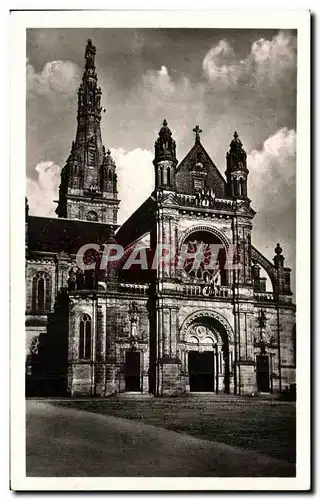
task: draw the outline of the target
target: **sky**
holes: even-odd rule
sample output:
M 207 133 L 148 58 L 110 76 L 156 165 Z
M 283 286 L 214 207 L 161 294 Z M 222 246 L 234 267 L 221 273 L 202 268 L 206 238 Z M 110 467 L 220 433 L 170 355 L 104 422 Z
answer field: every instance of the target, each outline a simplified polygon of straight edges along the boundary
M 177 144 L 177 157 L 180 162 L 194 144 L 193 127 L 198 123 L 202 129 L 201 142 L 223 175 L 226 169 L 225 156 L 234 131 L 238 132 L 248 156 L 248 195 L 252 201 L 251 206 L 257 213 L 253 221 L 252 243 L 272 261 L 277 241 L 282 245 L 285 265 L 293 269 L 292 284 L 295 289 L 296 141 L 296 31 L 227 29 L 27 29 L 27 56 L 26 67 L 27 89 L 27 192 L 31 215 L 53 217 L 56 206 L 61 168 L 65 165 L 76 130 L 77 92 L 83 73 L 86 41 L 90 37 L 97 48 L 96 63 L 98 82 L 102 89 L 102 106 L 106 108 L 101 121 L 103 143 L 109 147 L 117 165 L 119 197 L 121 201 L 119 213 L 119 223 L 124 222 L 130 215 L 150 194 L 154 186 L 153 158 L 155 142 L 164 117 L 168 122 Z

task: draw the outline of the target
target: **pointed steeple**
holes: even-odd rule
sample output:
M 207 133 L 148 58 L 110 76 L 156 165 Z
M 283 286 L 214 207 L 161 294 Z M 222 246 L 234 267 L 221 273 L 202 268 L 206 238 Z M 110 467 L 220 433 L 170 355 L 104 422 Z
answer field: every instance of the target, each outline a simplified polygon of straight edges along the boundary
M 97 86 L 98 80 L 95 68 L 95 61 L 96 47 L 92 45 L 90 38 L 87 43 L 85 54 L 85 68 L 81 84 L 78 90 L 78 126 L 76 138 L 76 147 L 85 147 L 88 153 L 86 159 L 86 163 L 92 166 L 93 162 L 102 160 L 102 146 L 100 125 L 102 108 L 101 105 L 101 88 Z
M 116 166 L 113 160 L 111 166 L 102 143 L 100 123 L 101 119 L 101 89 L 98 85 L 98 80 L 95 65 L 96 48 L 89 38 L 85 51 L 85 65 L 82 80 L 78 90 L 78 105 L 76 138 L 72 145 L 66 164 L 61 173 L 61 182 L 59 192 L 59 201 L 56 213 L 61 217 L 94 220 L 105 222 L 112 222 L 116 223 L 118 206 L 115 168 Z

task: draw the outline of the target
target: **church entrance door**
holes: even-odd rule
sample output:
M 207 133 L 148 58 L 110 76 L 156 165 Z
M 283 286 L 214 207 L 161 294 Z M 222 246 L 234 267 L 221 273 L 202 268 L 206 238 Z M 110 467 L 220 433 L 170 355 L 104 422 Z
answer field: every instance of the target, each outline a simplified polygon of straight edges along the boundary
M 190 392 L 214 392 L 214 353 L 211 351 L 203 352 L 193 351 L 189 351 L 188 356 L 189 378 L 190 388 Z
M 258 355 L 256 359 L 257 359 L 257 365 L 256 369 L 257 377 L 257 384 L 258 392 L 269 392 L 270 389 L 269 384 L 269 357 L 266 355 Z
M 141 391 L 140 363 L 140 352 L 134 351 L 126 351 L 125 370 L 125 390 L 128 391 L 137 392 Z

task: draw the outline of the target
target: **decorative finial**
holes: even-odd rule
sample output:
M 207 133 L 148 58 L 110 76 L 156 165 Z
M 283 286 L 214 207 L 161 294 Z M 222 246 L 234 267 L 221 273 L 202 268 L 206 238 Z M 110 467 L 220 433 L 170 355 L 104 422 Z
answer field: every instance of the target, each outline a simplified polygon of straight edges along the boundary
M 90 39 L 88 39 L 86 49 L 85 56 L 86 62 L 86 66 L 87 70 L 89 67 L 94 67 L 94 59 L 96 52 L 96 47 L 92 45 L 92 40 Z
M 199 125 L 195 125 L 197 126 L 193 129 L 193 133 L 194 131 L 196 135 L 195 137 L 195 141 L 196 143 L 200 143 L 200 134 L 202 131 L 202 129 L 200 129 Z
M 111 154 L 111 152 L 109 148 L 108 147 L 107 154 L 109 157 Z
M 275 253 L 278 255 L 280 255 L 282 252 L 283 251 L 279 243 L 278 242 L 275 249 Z
M 233 138 L 230 144 L 230 147 L 231 151 L 235 152 L 236 151 L 238 152 L 242 150 L 242 143 L 239 137 L 239 135 L 237 131 L 235 131 L 233 135 Z
M 162 126 L 158 134 L 159 136 L 155 143 L 155 157 L 154 162 L 158 163 L 159 161 L 166 160 L 170 160 L 175 162 L 175 164 L 177 163 L 176 156 L 176 143 L 172 137 L 172 133 L 168 125 L 167 119 L 163 119 Z
M 168 128 L 168 123 L 166 119 L 164 119 L 163 122 L 162 126 L 159 132 L 159 136 L 165 137 L 169 137 L 173 134 L 172 133 L 169 127 Z

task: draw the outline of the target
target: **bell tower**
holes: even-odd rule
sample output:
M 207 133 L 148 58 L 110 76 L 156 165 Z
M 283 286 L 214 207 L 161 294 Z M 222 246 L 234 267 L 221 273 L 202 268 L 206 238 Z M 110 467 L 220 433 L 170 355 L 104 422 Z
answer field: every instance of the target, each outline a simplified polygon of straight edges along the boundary
M 247 168 L 247 156 L 237 132 L 234 132 L 233 140 L 231 142 L 229 151 L 226 156 L 227 164 L 226 174 L 227 180 L 227 196 L 245 200 L 247 199 L 247 177 L 249 172 Z
M 176 156 L 176 143 L 172 137 L 172 133 L 169 127 L 166 119 L 164 119 L 163 124 L 159 132 L 159 136 L 155 143 L 155 158 L 153 162 L 155 169 L 155 185 L 156 189 L 161 188 L 161 189 L 174 191 L 176 186 L 176 181 L 175 177 L 176 171 L 176 167 L 178 162 Z
M 56 211 L 58 217 L 103 222 L 111 224 L 117 224 L 117 214 L 119 202 L 117 198 L 117 181 L 116 166 L 109 150 L 106 152 L 102 143 L 100 123 L 101 119 L 101 89 L 98 85 L 98 80 L 95 68 L 96 47 L 92 45 L 92 41 L 88 40 L 85 53 L 85 68 L 81 84 L 78 90 L 78 105 L 76 137 L 72 144 L 71 151 L 66 163 L 61 172 L 61 183 L 59 189 L 59 199 Z

